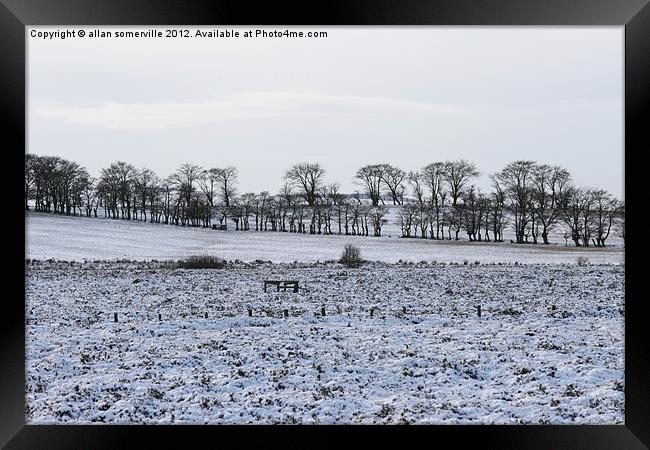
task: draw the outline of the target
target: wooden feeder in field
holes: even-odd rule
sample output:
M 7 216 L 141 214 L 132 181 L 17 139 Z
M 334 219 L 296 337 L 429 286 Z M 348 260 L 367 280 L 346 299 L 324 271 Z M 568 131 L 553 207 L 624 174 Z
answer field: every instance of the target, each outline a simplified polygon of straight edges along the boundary
M 288 289 L 295 293 L 299 292 L 299 286 L 298 281 L 276 280 L 264 280 L 263 288 L 265 293 L 267 290 L 267 286 L 275 286 L 277 292 L 287 292 Z

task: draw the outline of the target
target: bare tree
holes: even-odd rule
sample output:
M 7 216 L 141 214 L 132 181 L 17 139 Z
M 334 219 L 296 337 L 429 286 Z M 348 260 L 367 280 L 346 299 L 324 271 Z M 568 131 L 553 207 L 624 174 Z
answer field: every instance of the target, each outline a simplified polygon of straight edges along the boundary
M 78 198 L 77 194 L 79 190 L 79 179 L 87 175 L 87 171 L 74 162 L 63 159 L 59 159 L 52 178 L 52 186 L 51 193 L 53 196 L 53 205 L 56 212 L 67 215 L 75 214 Z
M 361 229 L 361 235 L 365 236 L 369 236 L 369 219 L 371 211 L 374 207 L 370 207 L 369 205 L 365 204 L 359 204 L 359 214 Z
M 227 208 L 229 212 L 223 216 L 229 216 L 231 221 L 235 223 L 235 231 L 245 230 L 244 221 L 244 209 L 242 203 L 242 198 L 233 198 L 230 204 Z M 226 209 L 226 207 L 223 208 Z
M 219 182 L 219 173 L 220 169 L 216 168 L 211 168 L 202 171 L 200 178 L 198 180 L 198 184 L 200 189 L 205 196 L 207 201 L 211 207 L 215 206 L 216 187 Z
M 133 166 L 123 161 L 119 161 L 112 164 L 107 168 L 102 169 L 100 179 L 107 188 L 107 192 L 111 201 L 114 212 L 117 212 L 117 205 L 121 207 L 119 211 L 121 219 L 131 219 L 131 207 L 134 185 L 134 181 L 137 171 Z
M 370 212 L 370 216 L 372 221 L 373 229 L 374 233 L 372 234 L 377 237 L 381 236 L 381 231 L 383 226 L 387 221 L 385 217 L 389 209 L 385 206 L 378 206 L 372 208 Z
M 238 198 L 239 204 L 242 210 L 243 230 L 250 230 L 249 219 L 254 209 L 256 202 L 256 195 L 253 193 L 245 193 Z
M 268 223 L 267 214 L 271 197 L 270 193 L 267 191 L 262 191 L 258 196 L 259 223 L 259 231 L 268 231 Z M 256 232 L 257 230 L 257 219 L 256 221 Z
M 426 238 L 426 229 L 429 224 L 432 224 L 431 220 L 433 219 L 427 210 L 427 205 L 425 205 L 424 178 L 421 172 L 414 172 L 412 171 L 408 173 L 408 181 L 416 201 L 417 207 L 417 224 L 420 229 L 420 238 Z M 433 225 L 431 225 L 432 233 L 433 236 Z
M 600 189 L 592 191 L 592 197 L 594 205 L 594 222 L 595 244 L 598 247 L 605 247 L 605 241 L 609 236 L 612 228 L 615 224 L 623 207 L 623 203 L 613 197 L 611 194 L 604 190 Z
M 526 242 L 527 236 L 526 231 L 530 224 L 532 213 L 529 200 L 532 193 L 532 185 L 533 171 L 535 167 L 535 162 L 531 161 L 524 161 L 520 160 L 509 164 L 500 172 L 492 176 L 493 182 L 499 185 L 508 200 L 509 207 L 513 215 L 516 241 L 518 243 Z
M 481 236 L 480 231 L 482 224 L 484 210 L 481 197 L 481 194 L 475 186 L 471 184 L 463 193 L 463 203 L 462 207 L 465 213 L 462 218 L 462 223 L 470 241 L 481 241 Z M 455 207 L 458 208 L 460 204 Z
M 295 164 L 285 172 L 284 178 L 293 184 L 297 188 L 301 190 L 307 204 L 311 207 L 315 205 L 317 193 L 321 187 L 325 173 L 325 170 L 317 163 L 311 163 L 303 162 Z
M 591 228 L 591 208 L 593 203 L 593 199 L 590 190 L 583 188 L 579 188 L 571 187 L 568 191 L 568 196 L 565 208 L 564 207 L 562 217 L 564 222 L 568 226 L 571 237 L 576 247 L 585 246 L 589 246 L 589 239 L 592 233 Z
M 422 177 L 429 191 L 430 221 L 430 229 L 431 239 L 439 239 L 441 228 L 441 212 L 444 207 L 445 196 L 446 196 L 443 186 L 443 182 L 446 178 L 447 164 L 440 162 L 435 162 L 425 166 L 422 170 Z M 434 231 L 434 222 L 435 224 L 435 234 Z
M 406 189 L 404 183 L 407 178 L 406 172 L 396 167 L 386 164 L 382 175 L 382 179 L 387 189 L 387 193 L 391 198 L 394 205 L 402 205 L 404 194 Z
M 447 161 L 444 165 L 444 176 L 449 188 L 450 195 L 452 200 L 452 206 L 457 206 L 457 201 L 461 195 L 463 188 L 467 183 L 471 179 L 479 176 L 479 172 L 475 164 L 475 163 L 465 160 L 459 160 L 457 161 Z
M 164 224 L 169 224 L 171 218 L 173 221 L 173 211 L 172 206 L 174 202 L 175 190 L 175 185 L 174 181 L 170 176 L 161 181 L 162 210 L 164 217 Z
M 170 177 L 175 183 L 180 195 L 182 196 L 186 204 L 190 205 L 191 196 L 195 191 L 196 185 L 200 179 L 203 171 L 199 166 L 188 163 L 185 163 Z
M 595 230 L 594 215 L 594 211 L 595 199 L 594 190 L 590 188 L 585 188 L 584 191 L 585 192 L 584 201 L 582 208 L 582 219 L 583 223 L 582 230 L 583 247 L 589 247 L 593 235 Z
M 505 207 L 505 195 L 496 179 L 493 179 L 493 186 L 495 190 L 491 195 L 491 202 L 490 223 L 492 226 L 493 236 L 495 242 L 503 242 L 503 231 L 506 226 L 506 217 L 504 213 Z
M 343 234 L 342 224 L 343 212 L 345 208 L 345 197 L 340 191 L 340 185 L 337 183 L 333 183 L 328 186 L 328 196 L 332 202 L 332 206 L 336 213 L 337 223 L 338 229 L 336 234 Z
M 418 206 L 414 204 L 407 203 L 400 209 L 396 220 L 401 229 L 402 237 L 408 238 L 412 237 L 413 232 L 412 231 L 413 227 L 417 225 L 416 222 L 418 215 Z M 416 232 L 417 234 L 417 227 Z
M 617 234 L 625 243 L 625 205 L 623 201 L 621 201 L 620 210 L 619 214 L 616 221 L 616 226 Z
M 238 175 L 238 170 L 234 167 L 228 166 L 224 168 L 211 168 L 207 170 L 203 170 L 198 181 L 199 187 L 204 194 L 209 205 L 210 213 L 207 218 L 209 226 L 211 219 L 212 211 L 215 210 L 220 214 L 219 220 L 221 225 L 227 225 L 228 213 L 233 210 L 230 204 L 236 193 L 236 187 Z M 215 197 L 218 192 L 221 202 L 221 206 L 216 209 Z M 238 227 L 240 222 L 234 221 Z M 241 207 L 236 204 L 235 209 Z
M 413 193 L 418 204 L 422 207 L 424 207 L 424 197 L 423 176 L 421 172 L 416 172 L 410 171 L 407 177 Z
M 532 192 L 529 198 L 529 204 L 534 211 L 534 217 L 537 217 L 542 226 L 542 230 L 541 234 L 544 244 L 549 244 L 548 238 L 548 234 L 560 220 L 561 212 L 567 200 L 568 191 L 570 187 L 571 179 L 569 172 L 565 169 L 559 166 L 551 166 L 544 164 L 542 165 L 537 165 L 533 168 L 532 179 Z
M 96 181 L 93 177 L 88 177 L 86 181 L 82 186 L 82 195 L 84 198 L 84 202 L 86 213 L 86 217 L 91 217 L 91 215 L 94 211 L 94 216 L 97 217 L 97 196 Z
M 91 178 L 86 168 L 81 167 L 75 164 L 76 168 L 71 182 L 68 194 L 68 203 L 71 203 L 72 215 L 76 215 L 76 209 L 79 208 L 79 216 L 83 215 L 82 208 L 84 205 L 84 194 L 87 190 L 88 185 L 91 184 Z M 68 207 L 67 214 L 70 214 L 70 208 Z
M 188 225 L 197 226 L 199 199 L 195 196 L 197 185 L 203 174 L 203 169 L 196 165 L 185 163 L 170 176 L 170 179 L 173 183 L 178 196 L 174 215 L 180 219 L 182 227 Z
M 238 169 L 232 166 L 228 166 L 217 170 L 218 171 L 219 193 L 222 200 L 226 207 L 230 206 L 230 199 L 236 195 L 236 188 L 238 177 Z
M 140 212 L 144 222 L 147 220 L 147 216 L 146 211 L 147 201 L 150 197 L 150 190 L 153 189 L 153 185 L 157 182 L 157 177 L 153 171 L 143 167 L 134 177 L 134 183 L 135 193 L 138 199 L 140 206 Z
M 160 223 L 163 214 L 162 201 L 162 195 L 163 189 L 161 183 L 161 181 L 158 176 L 154 174 L 154 176 L 150 183 L 150 187 L 148 191 L 148 196 L 147 200 L 149 203 L 150 218 L 150 222 L 154 223 Z
M 378 206 L 379 202 L 381 199 L 381 187 L 387 168 L 387 164 L 372 164 L 361 167 L 357 172 L 355 176 L 357 183 L 364 187 L 366 192 L 371 200 L 372 206 Z

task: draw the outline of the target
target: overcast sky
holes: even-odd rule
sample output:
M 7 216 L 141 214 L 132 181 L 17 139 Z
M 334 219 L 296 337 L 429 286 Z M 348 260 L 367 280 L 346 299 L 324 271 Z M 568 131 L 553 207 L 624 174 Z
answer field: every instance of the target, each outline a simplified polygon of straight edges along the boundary
M 623 27 L 510 27 L 333 27 L 289 28 L 293 30 L 328 31 L 328 38 L 218 39 L 39 39 L 28 37 L 28 153 L 56 155 L 76 161 L 96 176 L 100 168 L 120 159 L 167 176 L 185 161 L 212 168 L 231 164 L 240 170 L 240 191 L 279 190 L 283 171 L 296 161 L 318 161 L 327 169 L 326 182 L 339 182 L 344 192 L 354 191 L 353 174 L 362 164 L 388 162 L 409 171 L 434 161 L 463 158 L 475 161 L 483 175 L 476 184 L 489 190 L 488 176 L 517 158 L 567 166 L 577 184 L 604 188 L 623 198 Z M 151 29 L 146 27 L 102 27 L 109 31 Z M 36 27 L 40 31 L 62 29 L 51 27 Z M 226 29 L 222 27 L 200 27 L 204 30 Z M 242 32 L 256 27 L 236 27 Z

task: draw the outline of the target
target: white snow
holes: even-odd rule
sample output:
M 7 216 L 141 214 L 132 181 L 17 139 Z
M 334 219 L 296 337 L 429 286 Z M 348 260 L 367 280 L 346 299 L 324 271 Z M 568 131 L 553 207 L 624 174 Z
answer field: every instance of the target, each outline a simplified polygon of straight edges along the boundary
M 570 251 L 570 265 L 372 264 L 348 270 L 337 264 L 231 264 L 220 270 L 189 270 L 166 268 L 162 263 L 74 262 L 29 262 L 26 266 L 27 423 L 34 424 L 59 423 L 437 423 L 464 424 L 557 423 L 620 424 L 624 422 L 623 353 L 624 267 L 618 264 L 577 266 Z M 314 252 L 311 259 L 333 258 L 346 238 L 253 233 L 240 235 L 140 224 L 88 219 L 29 216 L 28 250 L 31 258 L 104 257 L 176 257 L 185 252 L 204 252 L 203 245 L 231 260 L 230 252 L 250 251 L 250 258 L 273 259 L 273 249 L 285 248 L 291 259 Z M 372 238 L 358 239 L 369 259 L 462 259 L 471 248 L 471 261 L 506 255 L 515 259 L 562 259 L 562 252 L 494 248 L 383 240 L 391 249 L 384 252 Z M 299 279 L 300 293 L 262 293 L 263 279 Z M 600 254 L 615 261 L 621 253 L 593 252 L 593 260 Z M 247 240 L 237 248 L 233 236 Z M 285 308 L 291 312 L 288 320 L 281 317 Z M 321 306 L 326 306 L 326 317 L 320 317 Z M 370 318 L 370 306 L 379 308 Z M 85 219 L 89 225 L 74 228 Z M 134 235 L 122 233 L 126 226 Z
M 521 245 L 506 243 L 471 243 L 467 241 L 436 241 L 428 239 L 401 238 L 387 226 L 381 238 L 371 237 L 328 235 L 300 235 L 292 233 L 247 231 L 243 232 L 190 228 L 138 222 L 97 218 L 70 217 L 41 213 L 26 213 L 26 257 L 31 259 L 94 260 L 130 259 L 134 260 L 175 259 L 198 254 L 208 254 L 231 260 L 253 261 L 258 260 L 278 262 L 337 260 L 345 244 L 353 243 L 359 247 L 364 258 L 371 261 L 395 262 L 400 261 L 474 262 L 563 263 L 575 263 L 579 256 L 586 256 L 591 263 L 621 264 L 624 260 L 624 248 L 577 248 L 560 244 L 548 245 Z

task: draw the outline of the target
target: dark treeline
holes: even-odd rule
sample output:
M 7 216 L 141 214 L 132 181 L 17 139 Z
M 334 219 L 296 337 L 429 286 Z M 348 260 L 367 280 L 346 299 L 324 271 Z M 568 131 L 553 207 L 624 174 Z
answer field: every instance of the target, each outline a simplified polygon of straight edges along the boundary
M 296 163 L 283 174 L 284 183 L 279 193 L 238 193 L 238 170 L 232 166 L 206 169 L 192 164 L 184 164 L 167 178 L 161 178 L 148 168 L 138 169 L 128 163 L 119 161 L 102 170 L 97 178 L 92 177 L 85 168 L 59 157 L 25 154 L 25 209 L 69 215 L 143 221 L 177 226 L 228 229 L 228 222 L 235 230 L 273 231 L 299 233 L 380 236 L 388 211 L 387 203 L 397 208 L 397 221 L 403 238 L 458 240 L 462 236 L 476 242 L 503 242 L 503 232 L 508 226 L 513 231 L 516 243 L 548 244 L 550 231 L 562 232 L 566 245 L 604 247 L 608 237 L 614 231 L 624 240 L 624 203 L 604 190 L 575 187 L 566 168 L 528 161 L 515 161 L 490 177 L 492 192 L 482 192 L 472 181 L 480 175 L 475 163 L 463 160 L 431 163 L 417 171 L 406 172 L 389 164 L 373 164 L 362 167 L 356 172 L 355 182 L 361 189 L 351 194 L 341 194 L 338 183 L 325 183 L 325 170 L 318 163 Z

